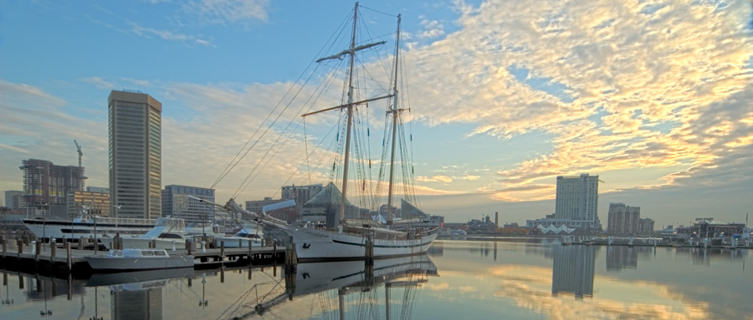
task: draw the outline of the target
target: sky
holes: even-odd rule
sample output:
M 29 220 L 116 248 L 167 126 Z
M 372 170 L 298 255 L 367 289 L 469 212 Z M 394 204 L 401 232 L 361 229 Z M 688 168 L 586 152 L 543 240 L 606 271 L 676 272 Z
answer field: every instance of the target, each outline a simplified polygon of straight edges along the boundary
M 500 222 L 522 222 L 554 212 L 556 176 L 586 173 L 600 175 L 599 217 L 605 226 L 610 201 L 641 207 L 641 215 L 653 218 L 658 225 L 687 224 L 695 217 L 713 216 L 720 220 L 742 222 L 753 209 L 753 13 L 751 1 L 487 1 L 361 1 L 364 32 L 358 34 L 360 43 L 385 39 L 385 52 L 365 50 L 362 62 L 372 70 L 389 69 L 394 38 L 395 14 L 402 14 L 401 43 L 403 105 L 412 109 L 403 116 L 409 135 L 418 202 L 426 212 L 444 215 L 447 221 L 463 221 L 500 211 Z M 329 128 L 343 118 L 334 113 L 308 119 L 304 127 L 298 112 L 338 104 L 340 92 L 320 94 L 318 90 L 342 78 L 342 60 L 312 65 L 314 59 L 343 50 L 348 37 L 332 38 L 352 14 L 352 1 L 306 1 L 222 0 L 102 2 L 0 1 L 0 190 L 22 189 L 21 160 L 31 158 L 46 159 L 61 165 L 74 165 L 78 158 L 72 139 L 82 144 L 88 186 L 107 186 L 107 96 L 111 90 L 137 90 L 162 101 L 162 183 L 210 187 L 244 144 L 265 131 L 259 142 L 216 187 L 220 203 L 235 195 L 239 201 L 278 197 L 282 184 L 328 183 L 337 145 Z M 357 125 L 369 130 L 357 160 L 379 162 L 385 108 L 375 103 L 362 111 L 368 120 Z M 382 90 L 370 82 L 360 85 L 368 97 Z M 312 102 L 301 98 L 288 103 L 291 92 L 318 98 Z M 280 115 L 280 121 L 270 126 L 268 115 Z M 314 65 L 311 79 L 301 76 Z

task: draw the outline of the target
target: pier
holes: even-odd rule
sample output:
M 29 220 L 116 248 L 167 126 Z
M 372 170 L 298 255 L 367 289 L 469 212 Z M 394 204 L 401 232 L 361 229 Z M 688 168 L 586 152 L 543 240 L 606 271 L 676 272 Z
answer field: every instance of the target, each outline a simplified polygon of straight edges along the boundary
M 23 270 L 27 272 L 66 276 L 70 274 L 81 276 L 91 274 L 92 270 L 84 258 L 96 254 L 103 255 L 108 252 L 102 250 L 96 251 L 92 248 L 86 249 L 87 239 L 79 243 L 69 242 L 57 243 L 53 242 L 47 243 L 32 241 L 28 244 L 20 240 L 12 240 L 0 239 L 0 246 L 2 250 L 0 254 L 0 265 L 5 269 Z M 194 269 L 208 269 L 227 266 L 232 267 L 250 265 L 280 265 L 286 261 L 286 250 L 275 245 L 254 247 L 226 248 L 222 245 L 218 248 L 194 248 L 192 243 L 184 249 L 165 249 L 171 255 L 189 255 L 194 257 Z

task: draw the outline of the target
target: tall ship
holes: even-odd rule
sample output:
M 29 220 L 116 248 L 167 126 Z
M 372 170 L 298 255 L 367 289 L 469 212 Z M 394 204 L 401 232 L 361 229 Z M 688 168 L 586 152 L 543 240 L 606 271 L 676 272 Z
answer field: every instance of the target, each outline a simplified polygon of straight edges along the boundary
M 397 31 L 395 35 L 395 50 L 389 74 L 390 81 L 385 87 L 387 92 L 374 97 L 363 97 L 356 89 L 354 64 L 357 60 L 356 55 L 360 51 L 383 45 L 387 41 L 359 44 L 356 39 L 360 5 L 356 3 L 353 12 L 353 24 L 348 48 L 338 53 L 318 59 L 317 63 L 333 60 L 348 59 L 347 71 L 338 74 L 344 75 L 343 95 L 342 104 L 303 114 L 303 118 L 335 110 L 346 114 L 345 126 L 337 136 L 345 138 L 342 154 L 336 158 L 342 159 L 342 177 L 341 192 L 332 183 L 326 189 L 334 189 L 329 199 L 339 202 L 335 217 L 327 218 L 327 223 L 310 222 L 302 225 L 291 225 L 264 212 L 254 213 L 244 210 L 232 199 L 223 206 L 228 210 L 257 216 L 260 223 L 272 228 L 278 229 L 285 233 L 295 246 L 298 261 L 356 260 L 414 255 L 425 253 L 438 235 L 438 227 L 414 222 L 409 219 L 399 219 L 393 216 L 396 156 L 397 152 L 401 151 L 403 176 L 405 176 L 405 139 L 402 126 L 401 113 L 410 109 L 401 106 L 398 93 L 399 81 L 402 75 L 400 71 L 400 15 L 397 15 Z M 351 140 L 360 136 L 352 133 L 356 124 L 362 123 L 356 116 L 371 103 L 381 100 L 387 102 L 385 132 L 382 155 L 389 155 L 389 159 L 384 158 L 381 163 L 389 164 L 389 178 L 386 209 L 383 215 L 378 215 L 382 219 L 365 219 L 359 215 L 346 219 L 346 207 L 348 212 L 368 210 L 358 208 L 350 203 L 348 195 L 349 171 L 352 162 L 362 165 L 366 161 L 356 153 L 356 160 L 351 160 Z M 417 208 L 403 199 L 402 204 L 416 210 Z M 355 172 L 362 174 L 363 168 L 357 166 Z M 366 190 L 366 178 L 363 176 L 363 189 Z M 355 189 L 361 191 L 360 183 Z M 395 149 L 400 143 L 400 150 Z

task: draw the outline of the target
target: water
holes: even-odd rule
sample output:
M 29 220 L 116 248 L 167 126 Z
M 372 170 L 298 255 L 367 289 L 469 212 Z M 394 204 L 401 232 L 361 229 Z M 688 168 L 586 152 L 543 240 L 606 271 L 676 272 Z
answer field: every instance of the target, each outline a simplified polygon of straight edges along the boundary
M 0 289 L 0 319 L 229 319 L 233 318 L 300 319 L 385 319 L 388 307 L 391 319 L 475 319 L 502 318 L 523 319 L 630 318 L 701 319 L 753 319 L 753 273 L 749 251 L 711 250 L 629 247 L 569 246 L 545 243 L 452 241 L 437 241 L 427 256 L 378 260 L 373 269 L 364 267 L 363 262 L 300 264 L 295 275 L 284 276 L 279 268 L 198 271 L 178 270 L 102 275 L 71 281 L 9 271 L 2 273 L 3 285 Z M 389 294 L 389 306 L 384 302 Z

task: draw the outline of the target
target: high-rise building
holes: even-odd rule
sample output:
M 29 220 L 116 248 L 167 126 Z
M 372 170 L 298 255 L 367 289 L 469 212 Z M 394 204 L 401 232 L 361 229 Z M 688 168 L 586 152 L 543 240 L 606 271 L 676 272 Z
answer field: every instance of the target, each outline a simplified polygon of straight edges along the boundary
M 644 235 L 649 235 L 653 233 L 654 231 L 654 226 L 655 222 L 652 219 L 648 218 L 641 218 L 639 222 L 639 228 L 638 233 Z
M 556 200 L 554 218 L 573 228 L 589 231 L 601 231 L 601 224 L 597 215 L 598 193 L 598 175 L 594 176 L 586 174 L 582 174 L 578 176 L 567 177 L 557 176 L 556 194 Z
M 66 215 L 66 198 L 68 194 L 83 190 L 84 186 L 84 168 L 75 166 L 58 166 L 49 161 L 34 159 L 23 160 L 20 168 L 23 172 L 24 185 L 23 196 L 23 204 L 30 214 L 37 214 L 63 216 Z
M 21 191 L 5 191 L 5 207 L 9 208 L 10 209 L 18 209 L 22 207 L 23 197 L 23 192 Z
M 118 216 L 132 218 L 157 218 L 162 215 L 161 190 L 161 116 L 162 104 L 147 94 L 122 91 L 112 91 L 108 97 L 109 161 L 109 168 L 111 203 L 113 208 L 118 207 Z
M 169 216 L 183 219 L 188 223 L 196 224 L 210 222 L 214 220 L 215 214 L 215 210 L 214 206 L 196 199 L 197 198 L 203 199 L 211 202 L 215 202 L 215 190 L 206 188 L 178 185 L 167 185 L 162 192 L 162 204 L 163 216 Z
M 640 207 L 634 207 L 628 206 L 622 203 L 610 203 L 608 215 L 608 223 L 607 232 L 612 235 L 635 235 L 639 233 L 640 221 Z

